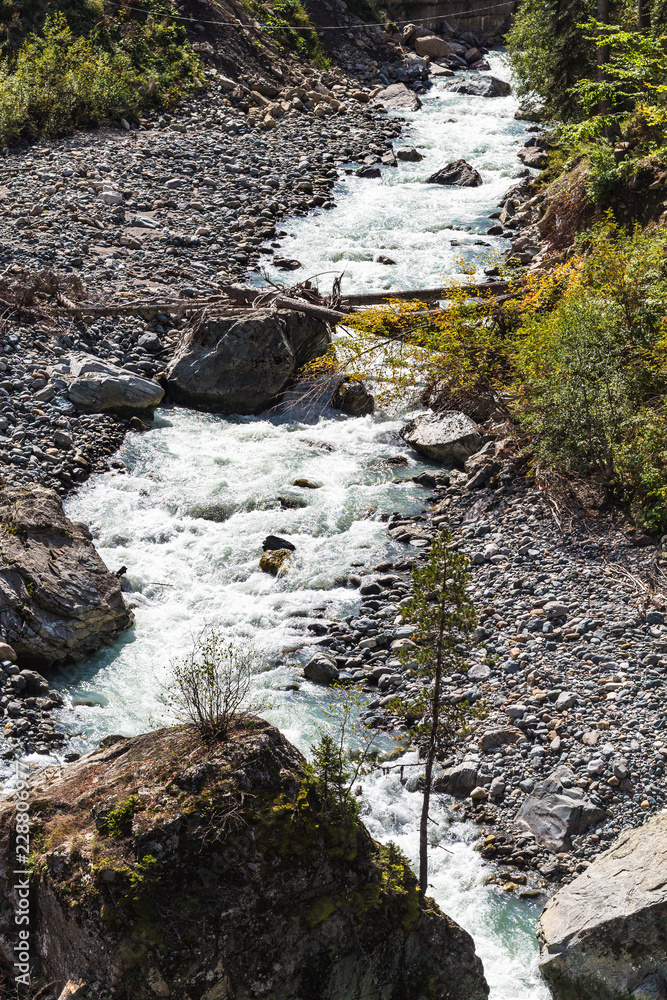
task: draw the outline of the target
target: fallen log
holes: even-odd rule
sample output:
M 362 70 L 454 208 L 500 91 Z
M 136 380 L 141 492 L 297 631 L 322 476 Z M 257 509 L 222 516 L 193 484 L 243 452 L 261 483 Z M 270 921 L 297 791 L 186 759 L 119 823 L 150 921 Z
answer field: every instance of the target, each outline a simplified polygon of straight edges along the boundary
M 392 290 L 381 292 L 354 293 L 342 296 L 341 300 L 344 305 L 354 306 L 382 304 L 391 300 L 412 301 L 410 300 L 423 301 L 443 300 L 448 298 L 448 289 L 439 287 L 433 288 L 399 291 Z M 471 297 L 477 297 L 487 293 L 498 294 L 507 291 L 510 283 L 506 281 L 494 281 L 476 285 L 462 286 Z

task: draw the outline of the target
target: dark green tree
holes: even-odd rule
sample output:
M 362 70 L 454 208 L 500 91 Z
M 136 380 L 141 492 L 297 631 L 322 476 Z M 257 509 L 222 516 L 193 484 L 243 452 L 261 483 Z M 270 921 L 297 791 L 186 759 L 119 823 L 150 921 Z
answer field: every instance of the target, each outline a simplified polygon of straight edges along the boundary
M 597 78 L 597 56 L 595 44 L 579 26 L 597 16 L 596 0 L 522 0 L 507 41 L 519 95 L 528 99 L 537 99 L 543 107 L 545 117 L 551 120 L 570 121 L 582 118 L 582 110 L 571 90 L 582 79 L 587 78 L 592 80 Z
M 413 596 L 410 604 L 404 608 L 403 615 L 414 625 L 418 646 L 405 654 L 414 664 L 414 673 L 426 681 L 422 695 L 412 703 L 402 702 L 400 706 L 409 724 L 425 765 L 423 800 L 420 824 L 420 848 L 419 881 L 422 894 L 427 890 L 428 828 L 433 766 L 439 752 L 448 749 L 466 728 L 472 716 L 480 714 L 480 709 L 447 697 L 445 681 L 448 675 L 465 670 L 467 650 L 476 619 L 474 607 L 467 590 L 469 578 L 467 557 L 451 548 L 449 533 L 444 530 L 432 543 L 429 561 L 422 567 L 415 567 L 412 574 Z

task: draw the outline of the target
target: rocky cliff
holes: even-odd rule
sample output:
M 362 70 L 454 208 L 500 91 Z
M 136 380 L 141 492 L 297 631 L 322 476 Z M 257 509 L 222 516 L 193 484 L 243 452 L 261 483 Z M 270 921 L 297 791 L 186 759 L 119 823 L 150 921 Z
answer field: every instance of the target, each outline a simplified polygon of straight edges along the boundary
M 276 730 L 257 718 L 239 724 L 226 743 L 204 745 L 190 728 L 150 733 L 130 740 L 111 736 L 101 748 L 76 763 L 42 772 L 32 787 L 33 874 L 31 891 L 34 986 L 83 978 L 92 996 L 154 1000 L 155 996 L 200 1000 L 314 1000 L 483 1000 L 489 993 L 471 937 L 427 900 L 420 900 L 415 880 L 399 853 L 374 843 L 361 823 L 336 817 L 322 807 L 315 783 L 304 782 L 303 758 Z M 2 872 L 0 876 L 0 954 L 8 974 L 12 961 L 11 917 L 17 902 L 12 891 L 14 808 L 8 803 L 0 813 Z
M 551 986 L 556 1000 L 626 1000 L 631 997 L 659 1000 L 667 995 L 667 813 L 661 813 L 642 827 L 625 832 L 610 850 L 599 856 L 583 874 L 558 892 L 546 906 L 539 923 L 538 934 L 542 947 L 540 966 Z
M 30 490 L 9 486 L 0 491 L 0 630 L 2 637 L 15 650 L 20 667 L 49 667 L 56 663 L 81 659 L 115 638 L 132 623 L 133 616 L 124 603 L 119 579 L 109 571 L 95 549 L 86 526 L 69 520 L 64 514 L 60 497 L 52 490 L 35 485 Z

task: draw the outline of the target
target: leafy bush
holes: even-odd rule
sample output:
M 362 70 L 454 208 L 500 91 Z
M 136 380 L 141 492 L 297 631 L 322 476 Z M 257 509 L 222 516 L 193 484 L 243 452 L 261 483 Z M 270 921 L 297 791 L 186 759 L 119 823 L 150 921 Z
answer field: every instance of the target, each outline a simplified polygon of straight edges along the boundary
M 24 136 L 55 135 L 72 128 L 89 127 L 120 115 L 135 116 L 146 108 L 172 103 L 198 83 L 199 60 L 189 48 L 183 30 L 150 15 L 142 22 L 103 21 L 89 34 L 76 37 L 62 12 L 46 17 L 42 32 L 28 35 L 15 57 L 7 56 L 0 65 L 0 140 L 6 145 Z
M 252 650 L 240 648 L 233 641 L 211 628 L 203 632 L 197 637 L 188 656 L 172 664 L 172 676 L 167 695 L 167 703 L 178 718 L 194 724 L 203 740 L 224 739 L 236 718 L 247 710 L 252 678 L 257 668 L 257 656 Z
M 331 64 L 330 60 L 322 46 L 310 20 L 307 10 L 299 0 L 273 0 L 269 3 L 264 0 L 244 0 L 245 4 L 251 12 L 264 26 L 279 47 L 296 53 L 306 58 L 310 58 L 321 68 L 328 68 Z
M 351 321 L 357 336 L 332 346 L 336 356 L 317 364 L 337 365 L 337 373 L 379 378 L 384 402 L 413 393 L 430 398 L 438 394 L 445 404 L 474 413 L 476 399 L 490 393 L 527 434 L 537 470 L 557 468 L 574 476 L 593 477 L 611 499 L 622 502 L 639 525 L 653 531 L 667 531 L 667 232 L 660 228 L 626 232 L 609 218 L 580 237 L 570 257 L 547 273 L 526 274 L 515 284 L 513 297 L 501 304 L 470 286 L 446 284 L 443 291 L 449 307 L 436 313 L 424 303 L 389 302 L 388 306 L 358 314 Z

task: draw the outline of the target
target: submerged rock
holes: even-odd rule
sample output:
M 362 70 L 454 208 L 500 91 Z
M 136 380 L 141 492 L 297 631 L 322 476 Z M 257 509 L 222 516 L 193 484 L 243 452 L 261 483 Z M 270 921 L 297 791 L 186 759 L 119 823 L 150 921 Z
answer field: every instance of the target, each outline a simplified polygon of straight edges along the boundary
M 667 978 L 667 814 L 661 813 L 640 828 L 627 831 L 580 876 L 559 891 L 545 907 L 537 927 L 541 946 L 540 969 L 550 984 L 556 1000 L 593 996 L 602 1000 L 623 1000 L 630 996 L 646 1000 L 663 997 Z
M 295 311 L 277 311 L 265 309 L 234 317 L 212 316 L 193 324 L 187 331 L 168 369 L 168 382 L 171 395 L 178 401 L 217 412 L 250 414 L 264 409 L 285 390 L 296 373 L 303 365 L 324 353 L 329 343 L 328 329 L 325 323 Z
M 64 514 L 61 501 L 56 492 L 35 485 L 29 492 L 16 488 L 6 488 L 0 492 L 0 630 L 15 652 L 20 666 L 49 667 L 56 663 L 82 659 L 115 638 L 132 623 L 133 616 L 124 603 L 119 578 L 109 571 L 96 551 L 86 526 L 70 521 Z
M 240 720 L 227 741 L 203 743 L 190 726 L 150 733 L 131 739 L 118 738 L 77 762 L 43 770 L 31 784 L 30 801 L 39 802 L 40 839 L 35 838 L 31 887 L 33 989 L 81 978 L 95 995 L 153 1000 L 157 997 L 244 1000 L 256 998 L 401 1000 L 423 996 L 439 1000 L 484 1000 L 489 993 L 471 937 L 429 900 L 420 899 L 415 879 L 401 856 L 374 842 L 360 822 L 342 822 L 304 781 L 303 758 L 277 730 L 258 718 Z M 15 803 L 7 801 L 0 811 L 0 912 L 8 929 L 18 906 L 14 870 Z M 5 976 L 14 976 L 13 933 L 6 930 L 0 957 Z
M 352 416 L 361 416 L 373 414 L 375 407 L 374 398 L 363 382 L 349 379 L 342 379 L 336 389 L 330 403 L 331 407 Z
M 262 571 L 276 577 L 282 570 L 286 569 L 291 557 L 291 551 L 287 549 L 271 549 L 263 552 L 259 562 L 259 566 Z
M 566 766 L 560 766 L 536 786 L 532 794 L 526 799 L 517 815 L 517 825 L 531 832 L 538 843 L 554 853 L 569 851 L 571 847 L 571 837 L 580 835 L 603 820 L 606 815 L 605 810 L 597 806 L 574 784 L 576 777 Z
M 427 178 L 427 183 L 432 183 L 449 186 L 470 187 L 482 186 L 483 182 L 482 178 L 478 171 L 463 159 L 460 159 L 451 163 L 437 171 Z
M 401 437 L 419 453 L 434 461 L 463 464 L 468 457 L 478 451 L 482 443 L 481 433 L 474 421 L 459 411 L 445 411 L 437 414 L 423 414 L 408 422 L 400 431 Z

